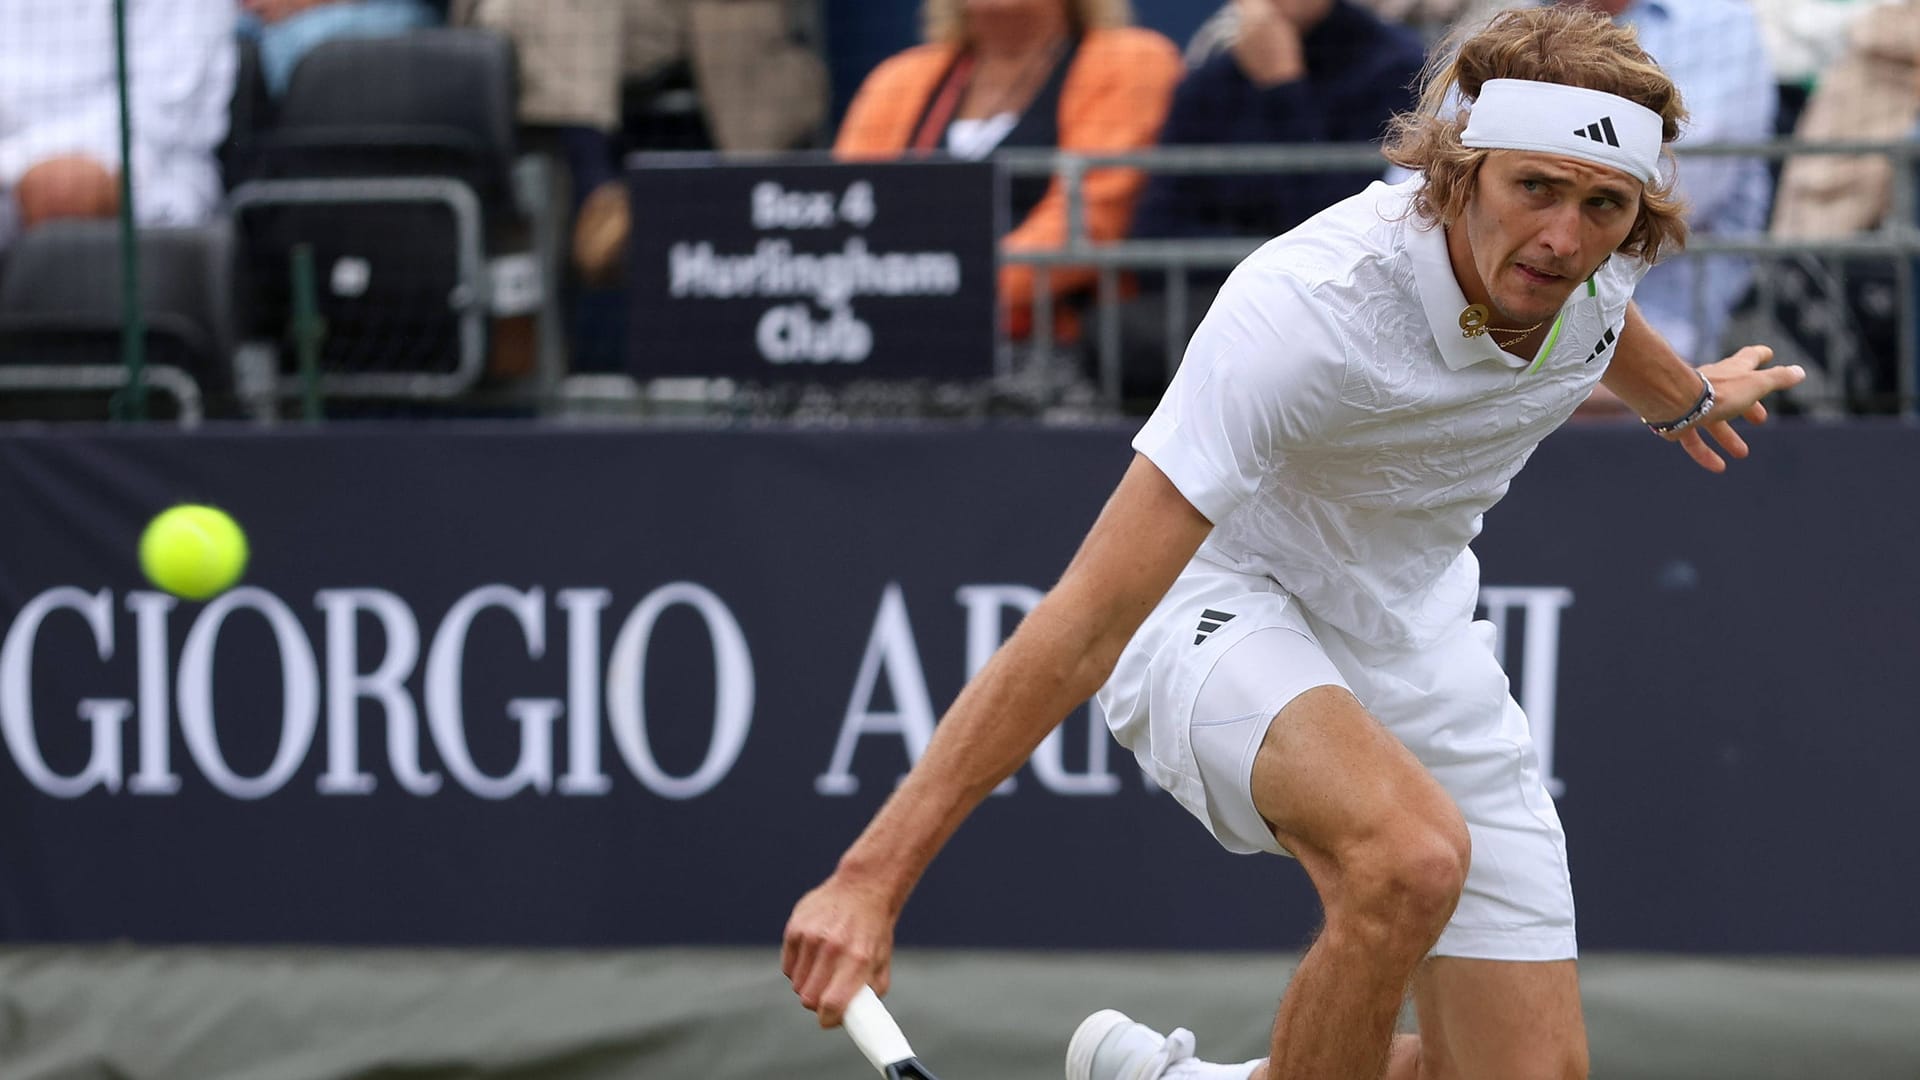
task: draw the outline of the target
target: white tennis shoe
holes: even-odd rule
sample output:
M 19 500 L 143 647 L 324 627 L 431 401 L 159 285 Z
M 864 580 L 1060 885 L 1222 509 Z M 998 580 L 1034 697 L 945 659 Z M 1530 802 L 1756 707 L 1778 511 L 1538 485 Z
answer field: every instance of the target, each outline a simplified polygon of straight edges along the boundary
M 1094 1013 L 1081 1023 L 1071 1039 L 1067 1050 L 1065 1080 L 1160 1080 L 1175 1063 L 1192 1059 L 1196 1048 L 1195 1037 L 1191 1031 L 1180 1027 L 1167 1036 L 1132 1020 L 1123 1013 L 1108 1009 Z

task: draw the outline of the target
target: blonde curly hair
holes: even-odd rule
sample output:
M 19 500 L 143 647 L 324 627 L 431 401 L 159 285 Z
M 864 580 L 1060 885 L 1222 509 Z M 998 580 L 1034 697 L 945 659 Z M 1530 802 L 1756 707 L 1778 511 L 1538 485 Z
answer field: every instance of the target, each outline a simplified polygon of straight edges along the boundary
M 1413 213 L 1434 224 L 1458 220 L 1473 193 L 1478 172 L 1490 150 L 1465 147 L 1460 138 L 1466 124 L 1466 109 L 1443 115 L 1451 102 L 1470 106 L 1487 81 L 1500 78 L 1552 82 L 1611 93 L 1644 106 L 1662 117 L 1662 179 L 1644 186 L 1637 218 L 1617 251 L 1654 263 L 1664 251 L 1684 247 L 1687 233 L 1683 203 L 1676 197 L 1671 145 L 1688 116 L 1676 85 L 1640 46 L 1634 30 L 1617 25 L 1601 13 L 1567 4 L 1502 12 L 1479 29 L 1465 28 L 1436 50 L 1422 77 L 1421 97 L 1414 111 L 1395 116 L 1382 151 L 1391 162 L 1425 174 L 1425 184 L 1414 197 Z
M 923 0 L 921 18 L 924 40 L 930 43 L 964 43 L 966 39 L 965 0 Z M 1062 0 L 1067 6 L 1070 26 L 1077 35 L 1092 29 L 1126 26 L 1133 22 L 1129 0 Z

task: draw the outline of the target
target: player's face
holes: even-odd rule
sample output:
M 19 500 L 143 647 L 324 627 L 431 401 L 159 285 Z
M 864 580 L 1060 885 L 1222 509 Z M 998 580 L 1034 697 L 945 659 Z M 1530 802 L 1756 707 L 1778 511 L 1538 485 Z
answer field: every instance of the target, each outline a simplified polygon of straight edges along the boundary
M 1462 221 L 1449 231 L 1449 244 L 1457 277 L 1470 301 L 1488 303 L 1508 325 L 1523 326 L 1552 317 L 1572 293 L 1625 239 L 1639 213 L 1641 184 L 1623 172 L 1577 159 L 1542 153 L 1498 150 L 1490 153 L 1482 166 Z

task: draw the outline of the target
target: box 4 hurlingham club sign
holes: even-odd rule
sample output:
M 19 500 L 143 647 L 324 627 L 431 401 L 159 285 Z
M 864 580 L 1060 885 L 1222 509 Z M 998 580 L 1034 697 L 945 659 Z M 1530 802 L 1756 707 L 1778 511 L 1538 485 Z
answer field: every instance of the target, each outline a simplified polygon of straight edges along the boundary
M 637 376 L 723 376 L 759 381 L 982 377 L 992 369 L 995 318 L 996 167 L 987 163 L 935 162 L 855 163 L 685 163 L 685 158 L 639 159 L 627 174 L 634 218 L 629 256 L 629 372 Z

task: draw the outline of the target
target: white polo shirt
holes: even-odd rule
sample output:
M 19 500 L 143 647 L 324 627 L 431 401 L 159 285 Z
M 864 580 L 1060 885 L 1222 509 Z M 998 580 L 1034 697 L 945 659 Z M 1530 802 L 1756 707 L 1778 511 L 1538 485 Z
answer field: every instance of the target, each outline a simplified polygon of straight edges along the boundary
M 1606 369 L 1644 263 L 1617 254 L 1571 296 L 1542 363 L 1505 353 L 1487 336 L 1464 338 L 1458 319 L 1467 302 L 1451 270 L 1442 229 L 1424 227 L 1408 208 L 1419 177 L 1393 187 L 1378 182 L 1261 247 L 1234 271 L 1198 329 L 1164 398 L 1133 442 L 1215 526 L 1195 561 L 1272 578 L 1322 622 L 1378 648 L 1422 648 L 1470 621 L 1478 591 L 1478 567 L 1468 545 L 1535 447 L 1583 402 Z

